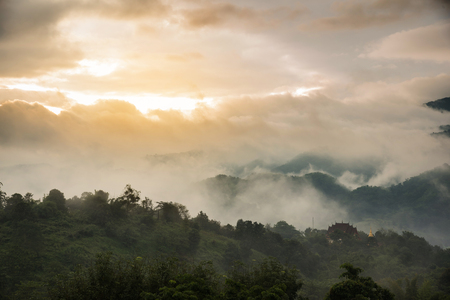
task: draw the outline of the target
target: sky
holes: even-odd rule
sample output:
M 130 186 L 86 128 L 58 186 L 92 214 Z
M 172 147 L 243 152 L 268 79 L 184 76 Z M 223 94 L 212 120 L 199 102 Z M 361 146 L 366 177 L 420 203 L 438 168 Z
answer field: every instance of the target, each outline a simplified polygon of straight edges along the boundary
M 128 182 L 146 195 L 157 200 L 181 202 L 195 211 L 205 203 L 199 195 L 186 196 L 191 184 L 219 174 L 233 175 L 230 166 L 244 165 L 257 159 L 273 164 L 282 164 L 301 153 L 314 153 L 344 160 L 375 160 L 380 162 L 379 171 L 369 182 L 359 182 L 356 174 L 346 174 L 345 181 L 352 188 L 362 184 L 387 186 L 450 161 L 450 139 L 430 136 L 441 125 L 450 124 L 449 114 L 424 108 L 423 103 L 450 96 L 450 2 L 441 0 L 344 0 L 340 1 L 268 0 L 173 0 L 0 0 L 0 181 L 8 194 L 31 192 L 39 199 L 52 188 L 58 188 L 69 197 L 100 188 L 117 196 Z

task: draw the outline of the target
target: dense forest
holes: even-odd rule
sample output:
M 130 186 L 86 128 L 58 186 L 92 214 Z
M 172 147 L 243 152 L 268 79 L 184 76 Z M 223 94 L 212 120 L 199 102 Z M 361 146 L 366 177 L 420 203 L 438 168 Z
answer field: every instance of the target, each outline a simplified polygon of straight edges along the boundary
M 118 299 L 323 299 L 342 299 L 342 292 L 373 299 L 429 299 L 450 299 L 450 250 L 430 245 L 425 239 L 407 231 L 399 233 L 392 230 L 379 229 L 373 238 L 359 231 L 359 238 L 337 231 L 329 235 L 323 230 L 308 228 L 302 231 L 282 220 L 273 225 L 265 225 L 252 220 L 237 220 L 236 224 L 222 224 L 201 211 L 197 216 L 191 216 L 186 206 L 175 202 L 155 202 L 128 185 L 119 197 L 111 199 L 106 191 L 89 192 L 67 199 L 61 191 L 53 189 L 42 200 L 34 200 L 32 193 L 7 195 L 1 191 L 0 220 L 0 297 L 6 299 Z M 421 181 L 436 174 L 448 176 L 448 165 L 387 189 L 364 187 L 351 192 L 335 184 L 332 177 L 316 173 L 290 179 L 299 182 L 308 180 L 343 203 L 352 203 L 359 194 L 360 206 L 352 204 L 358 212 L 365 211 L 365 205 L 386 199 L 386 194 L 396 196 L 398 203 L 392 200 L 381 206 L 390 205 L 392 211 L 404 204 L 427 217 L 427 210 L 420 206 L 421 201 L 428 201 L 437 221 L 443 222 L 449 207 L 437 207 L 432 202 L 449 204 L 447 199 L 423 198 L 431 187 Z M 222 175 L 209 180 L 215 183 L 224 179 L 229 185 L 221 185 L 222 189 L 231 192 L 243 180 Z M 364 204 L 364 195 L 372 195 L 369 202 Z M 376 211 L 380 216 L 386 212 Z

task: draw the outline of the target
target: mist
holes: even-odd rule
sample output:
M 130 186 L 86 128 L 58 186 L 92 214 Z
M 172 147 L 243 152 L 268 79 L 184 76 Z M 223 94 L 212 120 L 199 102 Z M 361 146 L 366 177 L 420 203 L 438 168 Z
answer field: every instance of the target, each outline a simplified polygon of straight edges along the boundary
M 450 139 L 431 135 L 440 125 L 447 124 L 449 115 L 422 106 L 422 96 L 411 97 L 407 89 L 399 89 L 409 84 L 398 84 L 399 90 L 389 101 L 369 101 L 361 102 L 348 98 L 344 101 L 327 96 L 326 90 L 303 96 L 288 94 L 265 96 L 247 96 L 219 99 L 212 105 L 199 105 L 192 112 L 150 110 L 145 115 L 129 103 L 117 100 L 102 100 L 93 105 L 75 104 L 56 115 L 37 102 L 20 100 L 6 101 L 0 107 L 0 180 L 3 184 L 2 189 L 9 194 L 32 192 L 37 200 L 54 188 L 60 189 L 68 198 L 86 191 L 103 190 L 109 192 L 112 197 L 119 196 L 127 183 L 153 201 L 173 201 L 185 204 L 194 216 L 201 210 L 220 222 L 234 224 L 239 218 L 255 220 L 262 223 L 275 223 L 282 219 L 301 229 L 311 226 L 312 216 L 316 221 L 316 226 L 323 228 L 337 220 L 347 220 L 347 213 L 311 186 L 303 186 L 301 190 L 293 189 L 285 177 L 265 177 L 261 175 L 281 173 L 300 176 L 312 172 L 322 172 L 336 177 L 342 185 L 351 190 L 363 185 L 390 186 L 450 161 Z M 199 183 L 218 174 L 237 176 L 243 179 L 253 178 L 252 185 L 237 196 L 232 205 L 226 206 L 215 195 L 206 193 Z M 284 169 L 303 157 L 302 167 Z M 426 81 L 440 84 L 441 78 Z

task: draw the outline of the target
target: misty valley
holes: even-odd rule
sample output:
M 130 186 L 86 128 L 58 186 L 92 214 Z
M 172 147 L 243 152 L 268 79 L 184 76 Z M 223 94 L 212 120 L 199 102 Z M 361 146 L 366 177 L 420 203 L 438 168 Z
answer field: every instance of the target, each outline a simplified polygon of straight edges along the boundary
M 364 186 L 351 190 L 340 183 L 331 173 L 314 172 L 295 176 L 283 173 L 281 169 L 300 165 L 300 157 L 272 172 L 254 173 L 244 178 L 220 175 L 198 182 L 194 185 L 213 200 L 218 214 L 231 215 L 246 209 L 264 210 L 264 204 L 280 199 L 278 204 L 303 216 L 308 208 L 283 200 L 307 193 L 309 201 L 320 201 L 321 206 L 315 207 L 312 216 L 319 225 L 297 228 L 281 218 L 271 224 L 263 224 L 256 220 L 238 219 L 234 224 L 224 224 L 209 217 L 207 207 L 194 216 L 181 201 L 159 201 L 148 198 L 128 184 L 119 197 L 111 197 L 107 191 L 97 190 L 69 198 L 61 191 L 54 189 L 38 201 L 30 193 L 9 195 L 1 191 L 0 230 L 0 296 L 5 299 L 366 299 L 450 299 L 450 218 L 450 166 L 444 165 L 389 187 Z M 337 217 L 329 210 L 344 211 L 345 220 L 328 219 L 330 227 L 320 226 L 327 217 Z M 369 226 L 370 232 L 360 230 Z M 367 167 L 367 175 L 374 171 Z M 271 211 L 276 217 L 281 212 Z M 339 177 L 339 167 L 334 171 Z M 305 223 L 315 222 L 308 218 Z

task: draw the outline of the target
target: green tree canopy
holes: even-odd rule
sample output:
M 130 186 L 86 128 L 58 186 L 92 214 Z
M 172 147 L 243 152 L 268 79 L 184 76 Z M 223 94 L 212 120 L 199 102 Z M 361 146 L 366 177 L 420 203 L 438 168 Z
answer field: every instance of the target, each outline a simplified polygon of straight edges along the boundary
M 300 236 L 301 234 L 294 226 L 289 224 L 285 221 L 280 221 L 276 223 L 271 230 L 281 235 L 283 238 L 290 239 L 296 236 Z
M 49 193 L 49 195 L 45 197 L 43 201 L 45 202 L 49 201 L 55 203 L 58 210 L 62 212 L 66 212 L 67 210 L 65 203 L 66 205 L 66 200 L 63 193 L 60 191 L 56 189 L 52 189 Z
M 359 300 L 367 299 L 376 300 L 394 300 L 394 295 L 387 289 L 383 288 L 374 282 L 371 277 L 363 277 L 358 275 L 363 271 L 361 268 L 353 267 L 353 265 L 349 263 L 345 263 L 339 267 L 347 270 L 339 276 L 345 280 L 335 284 L 332 286 L 325 300 L 341 300 L 345 299 L 352 300 L 352 299 Z

